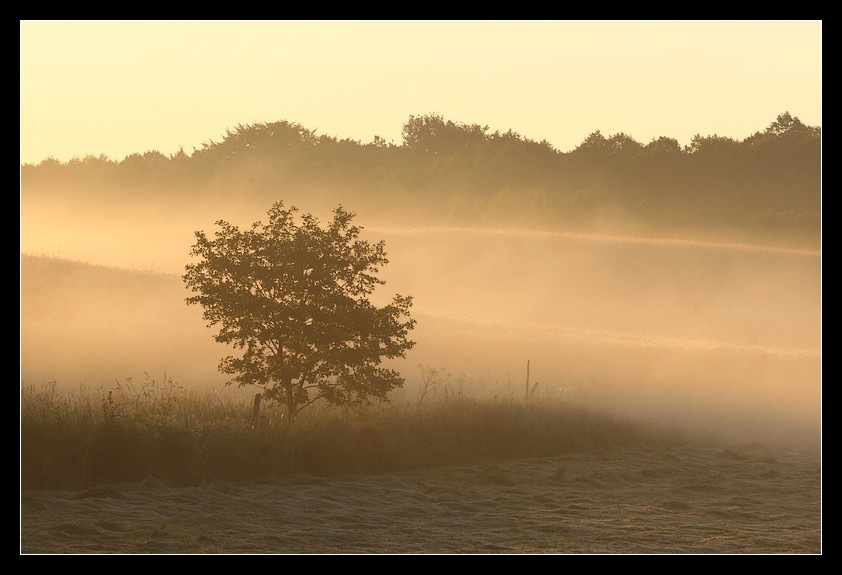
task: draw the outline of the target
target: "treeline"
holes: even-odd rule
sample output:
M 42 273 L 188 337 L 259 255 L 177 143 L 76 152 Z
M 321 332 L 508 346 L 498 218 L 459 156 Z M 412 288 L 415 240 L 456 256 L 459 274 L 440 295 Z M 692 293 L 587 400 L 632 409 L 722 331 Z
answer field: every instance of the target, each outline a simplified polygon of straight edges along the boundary
M 376 209 L 392 215 L 408 214 L 427 223 L 529 225 L 538 228 L 575 228 L 607 214 L 619 219 L 624 216 L 661 231 L 727 229 L 816 243 L 820 240 L 821 204 L 821 129 L 804 124 L 786 111 L 762 130 L 741 141 L 716 135 L 696 136 L 684 148 L 673 138 L 662 136 L 645 144 L 624 133 L 607 136 L 596 130 L 571 152 L 561 152 L 546 141 L 537 142 L 510 130 L 490 132 L 488 126 L 455 122 L 438 115 L 410 116 L 402 128 L 402 143 L 396 144 L 377 136 L 369 143 L 327 136 L 288 121 L 239 125 L 220 140 L 207 142 L 190 154 L 183 151 L 168 156 L 156 151 L 132 154 L 118 162 L 103 156 L 88 156 L 63 163 L 52 158 L 21 166 L 22 194 L 57 193 L 80 194 L 96 191 L 116 199 L 172 197 L 173 193 L 194 202 L 224 198 L 258 202 L 261 210 L 277 199 L 300 201 L 302 197 L 329 203 L 341 202 L 351 209 Z

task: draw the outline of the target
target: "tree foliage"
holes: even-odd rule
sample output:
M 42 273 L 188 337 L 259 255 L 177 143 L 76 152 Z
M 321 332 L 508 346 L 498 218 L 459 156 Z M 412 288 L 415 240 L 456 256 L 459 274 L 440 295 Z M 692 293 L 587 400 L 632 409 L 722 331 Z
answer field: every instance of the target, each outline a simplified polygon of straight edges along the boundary
M 405 147 L 409 149 L 441 156 L 463 151 L 485 142 L 487 138 L 488 126 L 482 126 L 475 124 L 456 123 L 445 119 L 440 114 L 430 114 L 423 116 L 410 116 L 408 121 L 402 126 L 402 134 Z
M 22 199 L 51 195 L 129 203 L 187 198 L 192 201 L 230 201 L 233 189 L 238 202 L 262 205 L 276 198 L 279 188 L 289 201 L 334 206 L 338 198 L 353 198 L 355 205 L 379 216 L 413 218 L 418 224 L 507 225 L 527 223 L 534 227 L 568 229 L 589 224 L 607 213 L 615 221 L 627 217 L 665 233 L 690 233 L 711 228 L 764 239 L 813 244 L 820 243 L 822 128 L 808 125 L 786 111 L 744 141 L 714 134 L 697 133 L 686 146 L 664 135 L 644 145 L 625 133 L 605 134 L 595 129 L 571 152 L 558 151 L 545 141 L 533 141 L 513 131 L 490 131 L 486 125 L 455 122 L 436 114 L 413 116 L 402 126 L 402 142 L 397 146 L 376 135 L 371 143 L 320 135 L 295 123 L 284 121 L 236 126 L 221 141 L 207 143 L 200 149 L 167 157 L 154 151 L 113 162 L 103 157 L 89 156 L 64 163 L 53 161 L 21 166 Z
M 241 386 L 254 385 L 263 389 L 263 396 L 284 403 L 293 422 L 298 411 L 320 399 L 336 404 L 354 404 L 387 399 L 388 392 L 404 383 L 398 371 L 382 366 L 383 360 L 402 357 L 415 343 L 407 338 L 416 321 L 409 318 L 412 296 L 394 295 L 390 304 L 378 308 L 368 300 L 376 286 L 386 283 L 377 276 L 381 266 L 387 264 L 384 241 L 373 243 L 359 238 L 361 228 L 352 224 L 355 215 L 340 206 L 334 210 L 331 222 L 323 228 L 312 214 L 299 214 L 298 209 L 276 202 L 268 212 L 268 223 L 256 222 L 243 231 L 223 220 L 216 222 L 219 228 L 212 239 L 199 230 L 190 254 L 200 261 L 187 265 L 183 280 L 194 294 L 186 299 L 188 304 L 200 304 L 209 327 L 219 326 L 215 340 L 245 351 L 239 357 L 229 356 L 221 360 L 219 368 Z

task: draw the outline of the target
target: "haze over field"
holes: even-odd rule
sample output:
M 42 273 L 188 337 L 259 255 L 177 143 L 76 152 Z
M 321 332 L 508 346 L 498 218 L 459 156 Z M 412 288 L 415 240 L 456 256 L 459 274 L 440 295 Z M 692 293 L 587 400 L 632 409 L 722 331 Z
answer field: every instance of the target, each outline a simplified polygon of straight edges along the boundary
M 591 402 L 637 416 L 719 432 L 728 430 L 782 440 L 815 440 L 820 416 L 821 321 L 819 259 L 816 254 L 782 253 L 715 247 L 660 246 L 574 240 L 530 234 L 475 234 L 455 231 L 411 234 L 382 231 L 391 261 L 382 274 L 387 283 L 378 293 L 411 293 L 415 298 L 417 347 L 397 366 L 407 375 L 406 396 L 413 397 L 420 385 L 418 364 L 444 368 L 471 394 L 521 398 L 529 360 L 533 382 L 539 382 L 541 394 Z M 182 304 L 186 293 L 178 276 L 136 272 L 108 273 L 105 268 L 69 268 L 45 282 L 50 262 L 26 258 L 23 266 L 25 294 L 22 311 L 23 378 L 29 382 L 53 379 L 71 387 L 83 381 L 94 387 L 112 380 L 166 372 L 185 386 L 220 384 L 225 378 L 214 372 L 217 359 L 229 351 L 211 341 L 211 331 L 204 328 L 198 311 Z
M 181 278 L 197 229 L 211 233 L 218 218 L 243 226 L 265 218 L 270 201 L 283 200 L 325 220 L 338 202 L 355 213 L 367 239 L 384 239 L 389 260 L 378 297 L 413 295 L 417 346 L 397 366 L 408 379 L 397 400 L 414 397 L 420 387 L 419 364 L 450 371 L 452 385 L 477 396 L 522 398 L 529 361 L 531 381 L 542 394 L 609 407 L 618 413 L 748 439 L 815 444 L 821 431 L 821 296 L 820 193 L 793 185 L 812 158 L 760 185 L 734 210 L 726 186 L 739 186 L 706 165 L 704 187 L 680 193 L 668 185 L 618 208 L 596 169 L 559 192 L 547 186 L 560 178 L 529 163 L 493 196 L 475 195 L 474 182 L 495 161 L 460 153 L 430 162 L 431 185 L 425 186 L 428 164 L 406 162 L 405 146 L 365 145 L 376 135 L 399 144 L 407 116 L 435 111 L 460 122 L 491 122 L 488 132 L 516 130 L 530 140 L 514 139 L 549 164 L 600 129 L 606 137 L 622 132 L 644 145 L 661 136 L 677 139 L 676 152 L 687 148 L 698 134 L 717 134 L 701 143 L 748 139 L 787 109 L 808 127 L 821 125 L 821 22 L 53 22 L 21 21 L 21 163 L 48 174 L 50 155 L 66 170 L 113 164 L 132 154 L 159 151 L 152 173 L 161 165 L 197 165 L 190 183 L 119 185 L 108 175 L 21 183 L 21 379 L 29 384 L 55 380 L 64 387 L 109 385 L 115 380 L 167 374 L 186 387 L 220 386 L 226 379 L 215 368 L 228 349 L 214 343 L 198 309 L 186 306 Z M 203 145 L 225 133 L 237 142 L 235 126 L 287 118 L 328 137 L 352 138 L 350 160 L 336 151 L 331 174 L 309 156 L 288 161 L 315 168 L 280 179 L 252 157 L 224 156 L 234 167 L 221 175 L 201 162 Z M 628 173 L 650 177 L 639 188 L 654 188 L 662 175 L 646 168 Z M 388 158 L 358 177 L 365 156 Z M 206 156 L 228 148 L 210 142 Z M 478 222 L 474 216 L 484 209 L 494 216 Z

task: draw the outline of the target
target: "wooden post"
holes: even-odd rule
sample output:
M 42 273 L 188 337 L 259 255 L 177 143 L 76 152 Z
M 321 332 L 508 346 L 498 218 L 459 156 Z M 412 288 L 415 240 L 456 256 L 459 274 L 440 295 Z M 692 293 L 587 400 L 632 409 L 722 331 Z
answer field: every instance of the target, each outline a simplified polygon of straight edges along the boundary
M 528 402 L 529 398 L 529 394 L 530 388 L 529 384 L 530 374 L 530 362 L 531 361 L 527 360 L 526 377 L 526 402 Z
M 253 413 L 253 421 L 252 425 L 254 426 L 256 422 L 258 417 L 261 400 L 261 394 L 259 393 L 254 396 Z

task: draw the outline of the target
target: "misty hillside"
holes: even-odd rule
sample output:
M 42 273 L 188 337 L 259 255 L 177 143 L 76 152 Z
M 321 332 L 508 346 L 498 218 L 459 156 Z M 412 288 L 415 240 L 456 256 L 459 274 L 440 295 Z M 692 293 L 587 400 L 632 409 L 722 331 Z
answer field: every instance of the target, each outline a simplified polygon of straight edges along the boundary
M 472 232 L 468 230 L 370 230 L 373 237 L 384 237 L 390 259 L 381 296 L 397 293 L 413 295 L 416 347 L 394 365 L 407 380 L 397 397 L 414 403 L 422 387 L 420 365 L 449 374 L 447 387 L 476 398 L 522 399 L 527 361 L 540 396 L 589 403 L 641 418 L 697 427 L 795 439 L 815 438 L 821 410 L 820 259 L 817 252 L 763 249 L 748 245 L 647 242 L 639 238 Z M 101 266 L 27 254 L 21 257 L 21 378 L 26 385 L 56 380 L 62 388 L 110 386 L 116 380 L 169 377 L 188 388 L 215 388 L 227 379 L 216 370 L 219 359 L 236 351 L 213 342 L 214 331 L 205 326 L 199 309 L 184 302 L 188 294 L 179 275 Z M 154 250 L 173 249 L 173 269 L 188 261 L 187 253 L 165 243 Z
M 201 319 L 200 311 L 183 304 L 186 293 L 180 278 L 175 275 L 106 267 L 49 257 L 21 255 L 21 358 L 23 383 L 37 384 L 57 379 L 65 388 L 85 384 L 94 387 L 129 378 L 139 378 L 146 372 L 160 379 L 164 372 L 191 382 L 219 383 L 215 360 L 223 349 L 214 344 Z
M 501 133 L 432 116 L 411 117 L 404 126 L 402 143 L 340 141 L 287 121 L 241 126 L 196 150 L 167 157 L 151 150 L 118 161 L 94 157 L 21 166 L 21 379 L 30 383 L 57 380 L 61 386 L 101 385 L 147 373 L 193 387 L 219 386 L 218 361 L 233 351 L 215 343 L 196 306 L 187 307 L 182 279 L 198 229 L 211 234 L 218 219 L 243 227 L 261 219 L 277 200 L 325 220 L 337 203 L 354 212 L 366 238 L 386 241 L 385 295 L 413 295 L 416 347 L 396 366 L 407 379 L 404 391 L 409 399 L 419 393 L 421 365 L 446 370 L 454 387 L 481 397 L 521 397 L 527 361 L 542 393 L 601 404 L 637 416 L 703 427 L 816 439 L 821 413 L 821 131 L 785 113 L 742 143 L 717 136 L 699 136 L 685 149 L 666 136 L 643 145 L 624 133 L 608 137 L 596 132 L 568 154 L 510 131 Z

